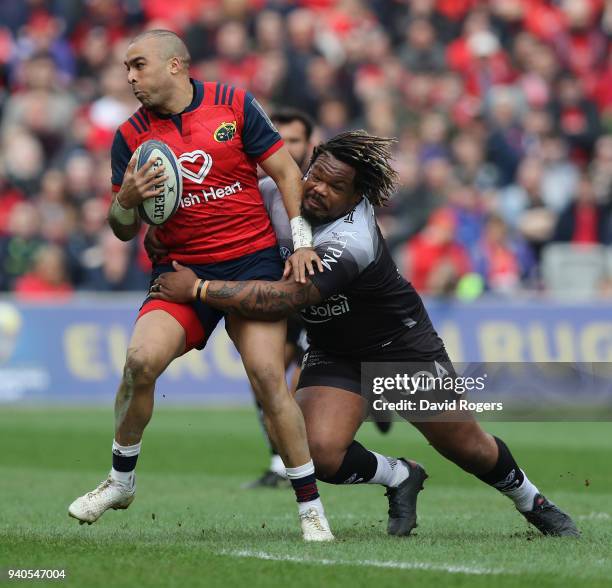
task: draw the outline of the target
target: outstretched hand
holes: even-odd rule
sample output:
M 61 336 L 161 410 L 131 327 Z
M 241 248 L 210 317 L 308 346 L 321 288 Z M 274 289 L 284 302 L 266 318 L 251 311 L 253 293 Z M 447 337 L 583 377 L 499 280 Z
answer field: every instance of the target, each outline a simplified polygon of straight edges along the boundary
M 150 289 L 149 296 L 154 299 L 164 300 L 179 303 L 188 303 L 194 301 L 194 287 L 199 278 L 196 275 L 190 268 L 184 266 L 173 260 L 172 265 L 175 272 L 167 272 L 160 275 L 154 282 Z
M 311 276 L 315 274 L 314 267 L 315 263 L 320 272 L 323 272 L 323 266 L 320 258 L 314 249 L 305 247 L 297 249 L 286 261 L 283 274 L 283 278 L 288 278 L 292 273 L 296 282 L 306 284 L 306 272 Z

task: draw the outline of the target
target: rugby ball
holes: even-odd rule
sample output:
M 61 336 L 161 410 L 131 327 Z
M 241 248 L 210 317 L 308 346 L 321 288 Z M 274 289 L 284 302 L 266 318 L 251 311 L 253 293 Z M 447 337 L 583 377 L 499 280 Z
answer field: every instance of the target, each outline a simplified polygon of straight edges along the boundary
M 164 173 L 169 177 L 165 182 L 157 184 L 156 188 L 164 186 L 163 194 L 146 199 L 139 205 L 138 210 L 141 218 L 150 225 L 162 225 L 172 217 L 178 209 L 182 192 L 182 177 L 178 161 L 174 153 L 164 142 L 157 140 L 148 140 L 140 145 L 135 152 L 136 162 L 136 170 L 141 168 L 152 158 L 154 170 L 164 165 Z

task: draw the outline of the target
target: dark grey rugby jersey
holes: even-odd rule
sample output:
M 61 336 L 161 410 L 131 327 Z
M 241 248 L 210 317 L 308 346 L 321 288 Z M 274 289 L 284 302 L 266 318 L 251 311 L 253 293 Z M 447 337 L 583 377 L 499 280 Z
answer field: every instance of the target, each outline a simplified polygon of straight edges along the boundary
M 372 205 L 364 198 L 349 214 L 330 223 L 314 227 L 313 232 L 314 245 L 325 269 L 311 278 L 324 299 L 320 304 L 308 307 L 301 311 L 311 345 L 331 353 L 369 360 L 389 360 L 390 355 L 416 360 L 435 358 L 444 348 L 432 325 L 418 293 L 400 274 L 387 248 L 376 222 Z M 281 248 L 291 250 L 292 246 L 289 222 L 279 194 L 273 181 L 263 189 L 259 183 Z

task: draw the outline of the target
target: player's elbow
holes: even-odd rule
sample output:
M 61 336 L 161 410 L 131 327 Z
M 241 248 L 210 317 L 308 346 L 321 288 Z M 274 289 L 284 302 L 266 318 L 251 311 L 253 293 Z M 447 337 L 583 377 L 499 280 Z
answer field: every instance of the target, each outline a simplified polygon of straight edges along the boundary
M 120 240 L 125 242 L 129 241 L 135 237 L 138 231 L 138 227 L 136 225 L 132 226 L 126 226 L 119 223 L 113 221 L 113 219 L 109 218 L 108 221 L 112 231 L 116 237 Z

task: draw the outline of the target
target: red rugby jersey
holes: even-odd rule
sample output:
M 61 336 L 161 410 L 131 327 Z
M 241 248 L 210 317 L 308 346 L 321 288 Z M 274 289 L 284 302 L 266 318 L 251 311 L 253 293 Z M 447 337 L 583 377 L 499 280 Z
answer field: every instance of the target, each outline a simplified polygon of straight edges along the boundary
M 130 157 L 138 146 L 146 140 L 155 139 L 165 142 L 177 156 L 183 176 L 183 190 L 180 205 L 175 215 L 166 223 L 158 228 L 156 234 L 170 252 L 170 258 L 187 263 L 210 263 L 234 259 L 275 245 L 276 238 L 258 188 L 256 165 L 277 151 L 283 144 L 280 136 L 259 104 L 249 92 L 220 83 L 192 81 L 194 96 L 192 102 L 182 113 L 175 115 L 161 115 L 142 107 L 117 129 L 111 152 L 113 192 L 119 191 Z

